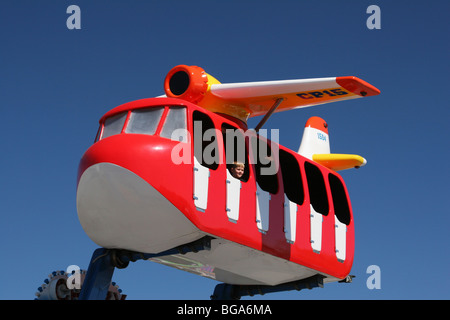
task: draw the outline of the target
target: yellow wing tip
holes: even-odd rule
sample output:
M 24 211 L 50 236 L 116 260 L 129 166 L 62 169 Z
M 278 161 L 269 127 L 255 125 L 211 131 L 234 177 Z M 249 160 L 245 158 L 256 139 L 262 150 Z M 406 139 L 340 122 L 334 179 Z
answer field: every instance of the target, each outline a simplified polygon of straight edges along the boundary
M 361 156 L 353 154 L 315 154 L 312 156 L 312 160 L 332 170 L 337 171 L 361 167 L 367 164 L 367 160 Z

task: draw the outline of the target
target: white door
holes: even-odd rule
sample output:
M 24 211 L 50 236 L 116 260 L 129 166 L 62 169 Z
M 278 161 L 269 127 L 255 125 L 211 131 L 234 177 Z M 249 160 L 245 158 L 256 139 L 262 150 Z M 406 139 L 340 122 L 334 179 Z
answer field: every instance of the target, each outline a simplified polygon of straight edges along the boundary
M 322 235 L 322 224 L 323 218 L 322 214 L 319 213 L 315 211 L 312 205 L 310 203 L 310 236 L 311 246 L 314 252 L 320 253 L 321 249 Z
M 267 192 L 261 189 L 258 184 L 256 184 L 257 188 L 256 195 L 256 220 L 257 226 L 259 230 L 260 231 L 264 233 L 268 231 L 269 223 L 269 205 L 271 197 L 269 192 Z
M 285 194 L 284 199 L 284 228 L 285 236 L 288 242 L 290 243 L 294 243 L 295 241 L 296 235 L 297 205 L 296 203 L 289 200 Z
M 226 190 L 226 209 L 227 215 L 230 221 L 235 222 L 239 219 L 240 192 L 241 188 L 241 181 L 233 177 L 227 169 Z
M 194 186 L 194 193 L 193 195 L 194 203 L 197 209 L 204 212 L 207 207 L 208 194 L 209 180 L 209 169 L 203 166 L 199 163 L 194 156 L 194 170 L 193 174 Z
M 337 259 L 342 262 L 345 261 L 346 255 L 346 237 L 347 227 L 344 223 L 340 222 L 336 216 L 335 217 L 335 248 Z

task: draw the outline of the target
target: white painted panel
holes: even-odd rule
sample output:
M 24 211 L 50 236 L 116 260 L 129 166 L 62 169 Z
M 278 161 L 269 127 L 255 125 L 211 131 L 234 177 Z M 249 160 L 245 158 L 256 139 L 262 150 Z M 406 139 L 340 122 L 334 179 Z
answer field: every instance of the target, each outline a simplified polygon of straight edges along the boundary
M 345 261 L 346 255 L 346 237 L 347 227 L 344 223 L 340 222 L 336 216 L 335 217 L 335 249 L 337 258 L 341 261 Z
M 194 171 L 193 175 L 194 185 L 194 192 L 193 196 L 195 205 L 199 210 L 205 211 L 207 207 L 208 194 L 209 180 L 209 169 L 203 166 L 199 163 L 194 156 Z
M 265 191 L 260 188 L 258 184 L 257 183 L 256 202 L 256 221 L 258 229 L 263 232 L 267 232 L 269 227 L 269 211 L 270 193 Z
M 211 249 L 197 252 L 189 252 L 183 255 L 180 254 L 149 259 L 149 260 L 193 273 L 225 283 L 237 285 L 270 285 L 272 286 L 292 281 L 308 278 L 316 274 L 317 271 L 281 258 L 266 253 L 262 251 L 219 238 L 211 240 Z M 327 281 L 340 280 L 327 277 Z
M 79 220 L 86 234 L 99 246 L 109 248 L 120 248 L 140 252 L 155 253 L 167 250 L 183 244 L 191 242 L 205 236 L 185 216 L 182 212 L 178 209 L 157 190 L 153 186 L 133 172 L 120 166 L 109 163 L 98 163 L 85 170 L 80 179 L 77 190 L 76 202 Z
M 312 160 L 313 154 L 330 154 L 330 148 L 329 135 L 321 130 L 315 128 L 309 127 L 305 127 L 300 146 L 298 152 L 301 155 Z
M 296 234 L 297 209 L 297 204 L 289 200 L 285 194 L 284 207 L 284 228 L 285 236 L 288 242 L 293 243 L 295 242 Z
M 310 230 L 311 234 L 310 237 L 311 245 L 312 249 L 316 252 L 320 252 L 321 250 L 322 234 L 322 224 L 323 218 L 322 214 L 319 213 L 315 211 L 312 205 L 310 205 Z
M 285 94 L 297 93 L 306 91 L 319 90 L 330 88 L 335 88 L 339 87 L 334 76 L 327 78 L 298 79 L 290 80 L 265 81 L 255 82 L 236 83 L 218 84 L 213 84 L 211 87 L 211 93 L 215 96 L 225 99 L 236 99 L 260 97 L 265 97 L 272 95 L 281 96 Z
M 233 177 L 227 169 L 226 192 L 226 209 L 228 218 L 234 221 L 238 221 L 239 216 L 240 194 L 241 184 L 240 180 Z

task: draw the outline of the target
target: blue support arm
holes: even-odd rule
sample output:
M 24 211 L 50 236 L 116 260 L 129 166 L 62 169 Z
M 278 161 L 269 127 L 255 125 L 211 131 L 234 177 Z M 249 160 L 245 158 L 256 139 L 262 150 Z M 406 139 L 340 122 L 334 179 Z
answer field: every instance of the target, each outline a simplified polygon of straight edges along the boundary
M 110 251 L 104 248 L 100 248 L 95 250 L 92 256 L 84 282 L 80 293 L 79 300 L 105 300 L 109 289 L 114 271 L 114 266 L 111 261 Z
M 208 236 L 190 243 L 155 254 L 142 253 L 125 250 L 100 248 L 94 251 L 82 287 L 79 298 L 81 300 L 105 300 L 107 296 L 109 287 L 111 283 L 113 274 L 116 267 L 120 269 L 127 267 L 130 261 L 133 262 L 139 260 L 177 254 L 185 254 L 189 252 L 196 252 L 210 249 L 210 244 L 211 238 Z

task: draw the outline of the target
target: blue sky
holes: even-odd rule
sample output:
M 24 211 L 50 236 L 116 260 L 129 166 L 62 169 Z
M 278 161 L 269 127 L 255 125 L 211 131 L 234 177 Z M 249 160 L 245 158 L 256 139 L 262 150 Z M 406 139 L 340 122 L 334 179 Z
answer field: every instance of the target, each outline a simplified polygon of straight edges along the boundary
M 351 197 L 355 221 L 356 249 L 352 273 L 357 276 L 351 284 L 331 284 L 309 291 L 270 294 L 260 298 L 269 299 L 450 299 L 449 204 L 449 130 L 448 85 L 450 44 L 448 40 L 450 3 L 446 1 L 286 1 L 263 0 L 255 1 L 80 1 L 20 1 L 2 1 L 0 8 L 0 107 L 2 117 L 0 201 L 1 299 L 33 299 L 37 288 L 51 271 L 64 269 L 74 264 L 86 269 L 92 253 L 97 247 L 86 235 L 78 222 L 75 200 L 78 162 L 95 137 L 99 118 L 110 109 L 125 102 L 163 94 L 163 78 L 174 65 L 183 64 L 200 66 L 223 83 L 355 75 L 381 89 L 379 96 L 275 114 L 264 127 L 280 129 L 280 143 L 297 151 L 306 120 L 311 116 L 322 116 L 329 124 L 332 153 L 359 153 L 369 161 L 363 169 L 342 171 Z M 115 272 L 114 279 L 130 299 L 208 299 L 217 282 L 153 263 L 140 261 Z M 74 3 L 81 8 L 81 30 L 68 30 L 66 8 Z M 374 3 L 381 8 L 381 29 L 368 30 L 366 8 Z M 370 265 L 379 265 L 381 272 L 381 289 L 369 290 L 366 285 Z M 248 125 L 253 128 L 259 119 L 252 119 Z

